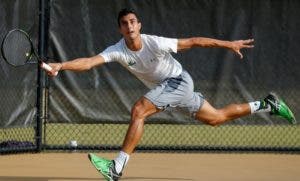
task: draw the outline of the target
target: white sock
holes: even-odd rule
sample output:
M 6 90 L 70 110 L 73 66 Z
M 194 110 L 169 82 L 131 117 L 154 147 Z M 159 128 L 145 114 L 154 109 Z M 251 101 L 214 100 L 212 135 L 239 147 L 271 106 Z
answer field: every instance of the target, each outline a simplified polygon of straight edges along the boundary
M 269 104 L 263 105 L 260 104 L 264 104 L 260 101 L 254 101 L 256 102 L 251 102 L 249 103 L 252 115 L 254 113 L 269 112 L 271 111 L 271 106 Z
M 120 151 L 119 156 L 114 159 L 115 163 L 115 168 L 118 174 L 122 172 L 122 171 L 126 165 L 128 161 L 130 156 L 126 153 L 122 151 Z

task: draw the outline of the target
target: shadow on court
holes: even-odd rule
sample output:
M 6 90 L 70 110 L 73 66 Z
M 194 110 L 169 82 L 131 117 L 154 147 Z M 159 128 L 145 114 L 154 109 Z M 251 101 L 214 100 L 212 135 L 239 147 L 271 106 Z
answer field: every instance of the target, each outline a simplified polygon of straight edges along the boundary
M 0 179 L 0 181 L 87 181 L 102 180 L 106 180 L 103 178 L 73 178 L 67 177 L 69 178 L 60 177 L 56 177 L 52 178 L 48 177 L 23 177 L 5 176 L 1 176 Z M 192 179 L 176 178 L 158 178 L 134 177 L 125 177 L 121 179 L 124 180 L 141 180 L 139 181 L 148 180 L 156 180 L 171 181 L 175 181 L 180 180 L 185 181 L 192 181 Z
M 192 181 L 193 179 L 177 178 L 152 178 L 148 177 L 150 178 L 140 177 L 125 177 L 121 179 L 124 180 L 156 180 L 171 181 L 175 181 L 179 180 L 186 181 L 184 180 L 188 181 Z
M 182 154 L 172 153 L 134 153 L 131 158 L 131 162 L 127 167 L 121 180 L 128 181 L 197 181 L 201 180 L 218 181 L 281 181 L 285 180 L 290 181 L 294 181 L 299 180 L 300 176 L 299 168 L 300 168 L 300 154 L 216 154 L 194 153 Z M 0 181 L 97 181 L 95 180 L 104 181 L 104 179 L 94 168 L 87 159 L 86 153 L 43 153 L 39 154 L 21 154 L 0 156 Z M 113 158 L 116 153 L 98 153 L 105 158 Z
M 67 177 L 69 178 L 60 177 L 56 177 L 52 178 L 48 177 L 21 177 L 5 176 L 1 176 L 0 179 L 0 181 L 72 181 L 70 180 L 79 181 L 88 181 L 99 180 L 103 180 L 105 179 L 93 178 L 73 178 Z

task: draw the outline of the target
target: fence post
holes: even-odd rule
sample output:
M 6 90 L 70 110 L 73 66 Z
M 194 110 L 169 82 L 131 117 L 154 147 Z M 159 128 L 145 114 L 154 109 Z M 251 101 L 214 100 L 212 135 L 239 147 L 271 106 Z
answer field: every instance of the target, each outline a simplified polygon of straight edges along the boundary
M 43 123 L 47 122 L 48 116 L 48 98 L 49 100 L 48 91 L 48 78 L 45 73 L 46 72 L 42 71 L 40 67 L 38 65 L 37 74 L 38 74 L 37 81 L 37 112 L 36 133 L 36 142 L 37 150 L 35 151 L 40 152 L 43 148 Z M 39 21 L 38 50 L 39 56 L 42 58 L 46 57 L 47 47 L 47 36 L 48 26 L 49 0 L 39 0 Z

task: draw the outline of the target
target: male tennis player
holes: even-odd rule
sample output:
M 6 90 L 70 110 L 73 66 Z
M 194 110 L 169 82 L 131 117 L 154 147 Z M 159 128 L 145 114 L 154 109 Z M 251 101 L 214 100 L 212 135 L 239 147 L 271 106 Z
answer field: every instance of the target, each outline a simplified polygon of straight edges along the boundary
M 252 113 L 265 112 L 281 116 L 286 119 L 291 123 L 295 123 L 295 118 L 287 105 L 274 94 L 270 94 L 264 100 L 241 104 L 231 104 L 223 108 L 219 109 L 214 108 L 199 92 L 194 92 L 193 80 L 187 71 L 183 69 L 181 65 L 171 54 L 194 47 L 219 47 L 228 49 L 232 51 L 242 58 L 244 58 L 240 50 L 244 48 L 253 48 L 254 39 L 231 41 L 224 41 L 215 39 L 200 37 L 177 39 L 154 36 L 153 35 L 139 34 L 142 26 L 137 14 L 133 10 L 124 9 L 119 12 L 118 19 L 119 30 L 123 37 L 120 41 L 106 49 L 98 55 L 88 58 L 79 58 L 74 60 L 61 63 L 55 63 L 49 64 L 54 70 L 48 71 L 48 75 L 55 76 L 57 72 L 62 70 L 81 71 L 85 71 L 97 66 L 110 62 L 117 61 L 132 73 L 146 85 L 150 90 L 135 103 L 132 109 L 131 116 L 131 121 L 119 155 L 113 160 L 108 160 L 97 156 L 93 154 L 88 155 L 90 160 L 97 170 L 108 180 L 118 180 L 121 176 L 123 170 L 135 148 L 140 140 L 143 133 L 145 119 L 149 116 L 164 110 L 168 107 L 179 107 L 186 110 L 196 119 L 213 126 L 221 124 L 227 121 L 241 117 Z

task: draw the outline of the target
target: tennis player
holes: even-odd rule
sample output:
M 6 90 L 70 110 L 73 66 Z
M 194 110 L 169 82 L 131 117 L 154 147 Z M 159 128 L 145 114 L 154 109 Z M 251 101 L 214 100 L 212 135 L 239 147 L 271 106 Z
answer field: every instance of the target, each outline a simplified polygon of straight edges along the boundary
M 284 118 L 291 123 L 296 123 L 294 115 L 286 104 L 273 93 L 269 94 L 265 99 L 253 102 L 241 104 L 231 104 L 225 107 L 218 109 L 213 107 L 203 96 L 200 92 L 195 92 L 192 78 L 187 71 L 183 69 L 181 64 L 170 54 L 196 47 L 210 47 L 225 48 L 235 53 L 242 59 L 243 55 L 240 49 L 249 48 L 253 48 L 254 39 L 231 41 L 224 41 L 215 39 L 200 37 L 196 37 L 180 39 L 162 37 L 144 34 L 140 32 L 142 26 L 137 14 L 132 10 L 124 9 L 119 12 L 118 18 L 119 32 L 124 36 L 121 40 L 115 44 L 107 48 L 102 52 L 95 56 L 87 58 L 80 58 L 60 63 L 53 63 L 49 64 L 54 70 L 48 71 L 48 75 L 55 76 L 58 71 L 66 70 L 75 71 L 85 71 L 97 66 L 116 61 L 126 68 L 147 86 L 151 89 L 135 103 L 131 112 L 131 121 L 121 150 L 117 157 L 113 160 L 109 160 L 97 156 L 93 154 L 88 155 L 91 162 L 100 173 L 108 180 L 117 180 L 121 177 L 122 172 L 135 148 L 142 137 L 144 126 L 144 122 L 147 117 L 164 110 L 169 107 L 177 107 L 187 110 L 195 119 L 210 125 L 215 126 L 234 119 L 254 113 L 263 112 L 270 112 L 270 114 L 278 115 Z

